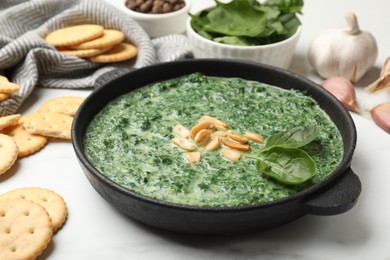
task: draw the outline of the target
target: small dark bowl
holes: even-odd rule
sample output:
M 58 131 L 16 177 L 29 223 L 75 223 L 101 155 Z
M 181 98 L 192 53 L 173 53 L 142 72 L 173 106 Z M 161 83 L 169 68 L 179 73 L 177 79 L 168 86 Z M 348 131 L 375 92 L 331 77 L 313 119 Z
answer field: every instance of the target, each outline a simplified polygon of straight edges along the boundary
M 313 82 L 291 72 L 270 66 L 231 60 L 204 60 L 196 59 L 155 65 L 128 72 L 123 75 L 105 79 L 106 83 L 90 95 L 81 106 L 75 116 L 72 128 L 72 143 L 78 159 L 83 170 L 90 183 L 101 196 L 117 209 L 136 220 L 149 225 L 167 230 L 197 234 L 225 234 L 251 232 L 275 227 L 289 222 L 306 214 L 325 215 L 333 215 L 342 213 L 352 208 L 356 203 L 361 191 L 361 185 L 359 179 L 350 168 L 352 158 L 356 143 L 356 131 L 353 121 L 348 112 L 332 95 Z M 304 90 L 315 99 L 336 125 L 341 133 L 344 144 L 344 156 L 338 168 L 325 179 L 315 185 L 292 196 L 272 202 L 246 206 L 221 208 L 215 207 L 203 207 L 179 205 L 146 197 L 122 187 L 113 182 L 96 169 L 86 157 L 84 153 L 83 140 L 86 129 L 93 118 L 107 103 L 121 95 L 154 82 L 176 78 L 194 72 L 199 72 L 206 75 L 222 77 L 235 77 L 262 82 L 288 89 Z

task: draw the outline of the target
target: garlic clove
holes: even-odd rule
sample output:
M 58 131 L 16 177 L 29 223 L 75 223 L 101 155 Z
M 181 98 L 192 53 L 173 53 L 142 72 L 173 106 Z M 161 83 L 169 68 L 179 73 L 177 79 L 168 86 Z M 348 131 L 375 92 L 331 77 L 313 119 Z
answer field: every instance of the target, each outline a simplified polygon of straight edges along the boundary
M 370 112 L 371 116 L 375 123 L 379 126 L 384 130 L 389 133 L 390 133 L 390 103 L 384 103 L 379 105 L 378 105 L 371 109 Z
M 367 85 L 366 89 L 369 93 L 374 94 L 378 93 L 378 92 L 383 90 L 390 89 L 390 56 L 385 62 L 380 74 L 379 78 L 374 82 L 368 86 Z
M 383 77 L 390 74 L 390 57 L 388 58 L 387 58 L 381 71 L 380 76 L 381 77 Z
M 343 77 L 337 76 L 336 77 L 332 77 L 320 83 L 321 86 L 333 95 L 349 110 L 360 114 L 360 110 L 356 99 L 356 93 L 353 85 L 350 81 Z
M 323 78 L 329 78 L 335 76 L 342 76 L 351 81 L 352 82 L 356 82 L 374 65 L 378 55 L 378 48 L 374 36 L 369 32 L 361 30 L 359 27 L 356 15 L 353 13 L 347 13 L 346 19 L 349 26 L 345 28 L 330 28 L 319 33 L 310 44 L 308 51 L 308 58 L 310 63 L 317 73 Z

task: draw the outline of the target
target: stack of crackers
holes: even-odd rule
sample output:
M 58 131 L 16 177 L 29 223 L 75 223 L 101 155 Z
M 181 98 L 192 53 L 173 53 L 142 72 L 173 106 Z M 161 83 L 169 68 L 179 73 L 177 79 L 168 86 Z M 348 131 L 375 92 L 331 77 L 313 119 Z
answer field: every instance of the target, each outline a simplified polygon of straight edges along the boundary
M 10 95 L 19 91 L 20 90 L 20 86 L 14 83 L 7 81 L 9 80 L 5 77 L 0 75 L 0 101 L 3 101 L 10 97 Z
M 67 207 L 63 198 L 55 192 L 48 189 L 36 187 L 28 187 L 9 191 L 0 195 L 0 259 L 34 259 L 42 253 L 49 243 L 53 235 L 65 222 L 67 215 Z
M 66 54 L 88 59 L 93 62 L 102 63 L 118 62 L 134 58 L 137 54 L 137 48 L 132 44 L 124 42 L 125 36 L 123 32 L 111 29 L 106 29 L 100 25 L 94 24 L 83 24 L 81 25 L 69 26 L 49 33 L 45 38 L 48 43 L 56 47 L 58 51 Z
M 0 118 L 0 175 L 10 169 L 17 159 L 34 153 L 44 147 L 50 138 L 58 138 L 67 140 L 71 140 L 71 126 L 73 121 L 73 117 L 81 103 L 84 101 L 85 97 L 69 96 L 62 96 L 44 102 L 39 108 L 37 112 L 23 116 L 19 114 L 11 115 Z

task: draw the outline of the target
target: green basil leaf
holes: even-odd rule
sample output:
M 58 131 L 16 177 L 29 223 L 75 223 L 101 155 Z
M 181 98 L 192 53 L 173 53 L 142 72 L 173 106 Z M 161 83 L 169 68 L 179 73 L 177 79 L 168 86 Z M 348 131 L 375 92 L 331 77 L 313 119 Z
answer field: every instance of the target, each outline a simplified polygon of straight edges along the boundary
M 279 132 L 275 134 L 268 138 L 265 146 L 260 150 L 263 152 L 275 147 L 292 148 L 298 148 L 303 146 L 309 143 L 318 137 L 319 131 L 317 127 L 313 126 L 307 127 L 299 126 L 286 131 Z
M 281 13 L 281 11 L 276 8 L 262 5 L 256 5 L 252 7 L 262 12 L 266 15 L 267 19 L 273 20 L 274 19 L 278 19 L 278 18 Z
M 300 20 L 299 20 L 295 14 L 284 14 L 279 17 L 280 19 L 280 21 L 283 25 L 287 33 L 284 34 L 284 37 L 287 38 L 292 37 L 290 36 L 294 35 L 298 28 L 301 24 Z
M 265 7 L 266 6 L 271 6 L 276 7 L 284 13 L 301 13 L 303 6 L 304 5 L 303 0 L 268 0 L 264 2 Z
M 213 40 L 213 35 L 203 29 L 205 25 L 209 23 L 209 21 L 206 15 L 207 13 L 208 12 L 203 12 L 198 15 L 200 16 L 194 15 L 189 13 L 189 16 L 191 16 L 191 27 L 201 36 L 210 40 Z
M 301 184 L 307 181 L 313 177 L 316 173 L 316 165 L 314 161 L 311 156 L 302 150 L 293 148 L 288 148 L 274 147 L 267 151 L 263 156 L 258 158 L 256 165 L 257 170 L 262 173 L 276 180 L 286 184 L 295 185 Z
M 248 38 L 233 36 L 225 36 L 223 37 L 217 37 L 213 39 L 216 43 L 217 42 L 225 44 L 241 46 L 248 46 L 252 45 L 249 41 L 245 40 Z
M 275 32 L 267 27 L 267 17 L 263 12 L 254 8 L 252 2 L 247 0 L 235 0 L 226 4 L 217 2 L 217 7 L 210 10 L 207 16 L 210 22 L 204 26 L 204 30 L 214 33 L 217 33 L 229 36 L 247 36 L 249 37 L 268 36 Z

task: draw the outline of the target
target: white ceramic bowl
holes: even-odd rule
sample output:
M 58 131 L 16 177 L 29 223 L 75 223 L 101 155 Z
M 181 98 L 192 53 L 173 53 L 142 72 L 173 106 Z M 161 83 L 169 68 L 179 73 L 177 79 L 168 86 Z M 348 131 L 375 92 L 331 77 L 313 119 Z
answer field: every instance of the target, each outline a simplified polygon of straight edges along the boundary
M 238 59 L 267 64 L 286 69 L 290 66 L 294 53 L 297 44 L 300 36 L 302 26 L 299 27 L 294 35 L 287 39 L 276 43 L 256 46 L 238 46 L 219 43 L 208 39 L 201 36 L 194 31 L 191 25 L 191 17 L 187 21 L 187 35 L 195 58 L 219 58 Z
M 132 18 L 148 33 L 150 37 L 154 38 L 171 34 L 178 34 L 186 32 L 186 22 L 188 17 L 188 13 L 191 6 L 191 0 L 185 0 L 185 6 L 178 10 L 173 12 L 161 14 L 147 14 L 139 12 L 134 11 L 126 7 L 126 0 L 123 3 L 123 10 Z

